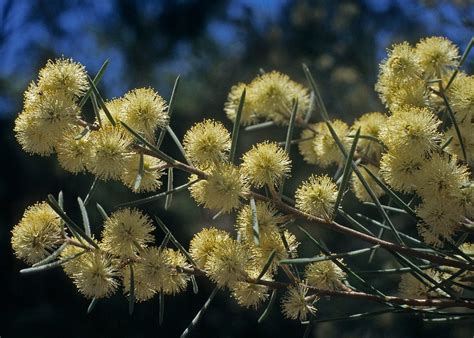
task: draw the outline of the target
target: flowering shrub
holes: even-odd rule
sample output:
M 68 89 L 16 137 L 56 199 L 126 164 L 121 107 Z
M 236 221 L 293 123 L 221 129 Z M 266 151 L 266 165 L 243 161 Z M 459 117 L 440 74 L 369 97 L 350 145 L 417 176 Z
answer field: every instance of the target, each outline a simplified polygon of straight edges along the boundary
M 205 120 L 194 125 L 185 133 L 182 144 L 171 129 L 170 120 L 178 79 L 169 103 L 151 88 L 135 89 L 116 99 L 105 102 L 97 88 L 107 62 L 92 81 L 83 66 L 69 59 L 50 60 L 24 93 L 24 110 L 17 117 L 14 130 L 18 141 L 26 152 L 43 156 L 56 154 L 60 165 L 73 174 L 84 172 L 94 175 L 96 180 L 85 200 L 78 198 L 84 227 L 78 226 L 63 210 L 61 194 L 29 207 L 12 231 L 12 245 L 16 256 L 33 266 L 21 271 L 27 273 L 61 266 L 83 295 L 92 300 L 90 310 L 99 298 L 109 297 L 120 290 L 128 297 L 131 312 L 134 304 L 158 296 L 161 304 L 164 296 L 184 292 L 190 282 L 197 293 L 196 277 L 206 277 L 217 286 L 204 306 L 204 311 L 218 290 L 227 289 L 240 306 L 255 309 L 266 307 L 260 320 L 264 319 L 282 289 L 281 309 L 284 316 L 309 325 L 321 317 L 330 321 L 330 314 L 317 314 L 319 296 L 345 297 L 378 303 L 385 309 L 356 315 L 360 318 L 390 312 L 409 312 L 436 319 L 453 317 L 445 308 L 461 308 L 456 319 L 471 315 L 474 301 L 471 297 L 474 265 L 472 245 L 466 241 L 473 228 L 474 192 L 471 170 L 474 160 L 474 79 L 460 70 L 473 42 L 461 58 L 457 47 L 443 37 L 424 38 L 415 46 L 405 43 L 394 45 L 381 65 L 376 89 L 389 112 L 370 112 L 361 116 L 350 126 L 343 121 L 330 118 L 309 70 L 304 66 L 310 89 L 275 71 L 258 76 L 248 84 L 240 83 L 231 88 L 223 110 L 235 126 L 231 133 L 218 121 Z M 235 234 L 216 228 L 205 228 L 196 233 L 187 250 L 159 218 L 146 215 L 135 207 L 164 197 L 169 207 L 171 196 L 187 188 L 197 204 L 218 213 L 235 213 Z M 163 185 L 162 178 L 168 172 L 167 189 L 145 198 L 125 203 L 109 214 L 97 203 L 104 220 L 101 237 L 96 239 L 90 232 L 87 210 L 96 181 L 118 180 L 135 192 L 158 192 Z M 364 273 L 401 272 L 399 295 L 387 295 L 375 287 L 362 271 L 349 263 L 352 256 L 373 252 L 379 247 L 387 250 L 402 267 Z M 272 123 L 286 129 L 286 142 L 280 144 L 270 140 L 252 146 L 239 161 L 234 157 L 241 125 L 249 129 L 264 128 Z M 305 229 L 320 226 L 369 243 L 370 247 L 342 253 L 332 253 L 320 239 L 312 237 Z M 307 163 L 327 169 L 328 175 L 310 175 L 293 194 L 283 187 L 294 171 L 289 155 L 294 143 Z M 351 215 L 341 204 L 349 188 L 362 203 L 373 205 L 382 217 L 382 222 L 360 214 Z M 416 220 L 419 239 L 403 233 L 395 221 L 401 213 Z M 313 257 L 299 257 L 297 235 L 307 236 L 321 254 Z M 169 156 L 161 144 L 166 132 L 171 136 L 187 161 L 182 162 Z M 177 187 L 173 186 L 173 169 L 189 173 L 189 182 Z M 90 101 L 96 116 L 91 121 L 81 113 L 83 106 Z M 153 234 L 156 224 L 165 232 L 160 244 Z M 311 123 L 313 111 L 319 111 L 322 121 Z M 392 241 L 381 239 L 384 231 L 390 232 Z M 201 312 L 183 334 L 187 334 L 201 316 Z M 345 221 L 344 225 L 335 221 L 336 216 Z M 298 130 L 302 133 L 299 138 L 292 137 Z

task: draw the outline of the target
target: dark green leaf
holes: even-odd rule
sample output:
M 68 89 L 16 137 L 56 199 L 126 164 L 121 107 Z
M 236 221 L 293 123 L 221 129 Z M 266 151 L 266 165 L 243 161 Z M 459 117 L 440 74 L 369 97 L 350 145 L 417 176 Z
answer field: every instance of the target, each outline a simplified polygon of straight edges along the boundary
M 264 311 L 260 317 L 259 316 L 258 323 L 259 323 L 263 322 L 268 316 L 275 302 L 277 295 L 277 291 L 278 290 L 274 289 L 271 294 L 270 299 Z
M 137 191 L 140 187 L 142 179 L 145 173 L 144 166 L 144 157 L 143 153 L 140 153 L 139 156 L 139 165 L 137 175 L 134 184 L 133 189 Z
M 250 200 L 250 205 L 252 218 L 252 222 L 253 238 L 255 245 L 259 246 L 260 244 L 260 240 L 259 225 L 258 221 L 257 212 L 255 201 L 253 197 L 251 197 Z
M 161 327 L 163 322 L 164 316 L 164 296 L 163 292 L 159 292 L 159 324 Z
M 88 251 L 86 250 L 80 252 L 70 256 L 68 256 L 60 260 L 52 262 L 53 263 L 44 264 L 39 266 L 28 268 L 20 270 L 20 273 L 24 274 L 40 272 L 58 267 L 82 255 Z
M 173 168 L 171 167 L 169 168 L 168 168 L 167 187 L 167 193 L 165 201 L 165 210 L 168 210 L 171 206 L 173 194 L 171 193 L 170 193 L 173 189 Z
M 246 93 L 246 89 L 244 88 L 242 92 L 236 112 L 236 115 L 233 128 L 231 145 L 229 159 L 230 163 L 233 163 L 235 155 L 236 150 L 240 127 L 242 114 L 245 100 Z
M 273 261 L 276 254 L 276 249 L 273 249 L 269 256 L 268 257 L 264 266 L 262 270 L 256 279 L 257 281 L 263 278 L 263 277 L 270 267 Z
M 90 314 L 93 310 L 98 301 L 98 299 L 94 297 L 89 305 L 87 310 L 87 314 Z
M 199 311 L 189 325 L 181 335 L 180 337 L 183 338 L 188 337 L 189 333 L 194 329 L 206 311 L 209 307 L 211 303 L 218 291 L 218 287 L 215 287 L 207 300 Z
M 81 213 L 85 234 L 90 237 L 91 236 L 91 232 L 89 219 L 87 211 L 83 202 L 81 198 L 79 196 L 77 199 Z
M 134 270 L 132 264 L 129 264 L 130 272 L 130 280 L 129 300 L 129 314 L 132 315 L 134 310 L 135 298 L 135 285 Z
M 116 124 L 109 110 L 106 105 L 106 104 L 95 85 L 92 80 L 88 76 L 89 85 L 90 85 L 95 96 L 97 100 L 100 107 L 101 107 L 109 121 L 114 127 Z
M 100 81 L 102 78 L 108 66 L 109 62 L 108 58 L 102 65 L 93 80 L 93 83 L 97 86 Z M 92 92 L 92 88 L 89 88 L 84 96 L 81 100 L 79 104 L 79 107 L 82 108 L 87 101 Z
M 96 176 L 84 200 L 84 206 L 87 206 L 97 189 L 98 183 L 99 180 L 97 176 Z
M 96 206 L 103 220 L 105 221 L 109 218 L 103 207 L 98 203 L 96 203 Z
M 171 116 L 173 112 L 175 100 L 175 96 L 177 91 L 180 79 L 180 75 L 178 75 L 175 81 L 170 99 L 168 107 L 168 115 L 170 119 L 172 117 Z M 157 143 L 156 148 L 160 148 L 164 138 L 166 131 L 166 129 L 162 129 L 160 132 Z

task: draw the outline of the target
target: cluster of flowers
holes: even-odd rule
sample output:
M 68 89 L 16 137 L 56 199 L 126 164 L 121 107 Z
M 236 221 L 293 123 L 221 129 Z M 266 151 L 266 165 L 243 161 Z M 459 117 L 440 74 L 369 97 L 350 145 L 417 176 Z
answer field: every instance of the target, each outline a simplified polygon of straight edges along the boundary
M 293 281 L 282 300 L 282 311 L 286 317 L 302 320 L 316 311 L 314 304 L 316 297 L 307 296 L 308 286 L 326 290 L 346 290 L 345 275 L 340 265 L 328 260 L 307 264 L 303 280 L 290 265 L 278 265 L 279 260 L 296 257 L 298 241 L 284 225 L 292 218 L 278 213 L 271 199 L 280 200 L 282 182 L 291 174 L 291 161 L 286 151 L 274 142 L 266 141 L 255 145 L 243 155 L 241 163 L 237 165 L 230 160 L 231 134 L 220 122 L 205 119 L 188 130 L 183 139 L 183 149 L 190 166 L 200 172 L 189 176 L 189 191 L 196 203 L 222 213 L 236 212 L 236 240 L 229 233 L 215 228 L 206 228 L 196 234 L 190 244 L 189 257 L 164 245 L 154 246 L 153 225 L 149 218 L 136 209 L 119 209 L 105 220 L 101 238 L 93 248 L 68 235 L 58 215 L 44 202 L 27 209 L 22 219 L 14 228 L 12 242 L 16 255 L 30 264 L 38 264 L 59 247 L 65 262 L 62 267 L 85 296 L 95 299 L 110 296 L 122 283 L 125 294 L 129 294 L 132 279 L 136 301 L 148 300 L 157 293 L 174 294 L 185 290 L 191 274 L 204 273 L 220 288 L 229 288 L 239 305 L 255 308 L 268 298 L 269 287 L 258 280 L 273 281 L 280 267 Z M 457 230 L 474 215 L 474 189 L 468 165 L 473 163 L 473 77 L 461 72 L 451 79 L 451 75 L 458 64 L 458 49 L 444 38 L 429 38 L 423 40 L 414 48 L 405 43 L 394 46 L 381 66 L 377 90 L 390 113 L 371 112 L 362 116 L 351 126 L 340 120 L 329 121 L 345 148 L 350 149 L 356 131 L 360 130 L 361 137 L 356 150 L 357 162 L 369 170 L 360 172 L 377 197 L 385 192 L 368 171 L 396 191 L 422 198 L 416 209 L 419 233 L 428 244 L 441 246 L 444 240 L 452 241 Z M 74 173 L 88 171 L 100 179 L 119 179 L 135 191 L 155 191 L 161 186 L 159 179 L 168 163 L 141 153 L 133 138 L 118 121 L 122 121 L 151 143 L 156 144 L 156 131 L 167 126 L 169 118 L 164 100 L 151 89 L 136 89 L 119 98 L 105 103 L 106 111 L 98 109 L 94 123 L 84 122 L 78 101 L 88 90 L 87 76 L 82 65 L 63 59 L 48 64 L 41 70 L 37 84 L 33 83 L 25 93 L 24 110 L 17 119 L 15 129 L 18 140 L 27 152 L 48 155 L 56 151 L 61 166 Z M 293 104 L 297 99 L 296 124 L 302 131 L 298 144 L 300 153 L 308 163 L 326 167 L 335 164 L 343 167 L 345 160 L 326 122 L 307 124 L 305 117 L 312 104 L 308 90 L 285 75 L 273 71 L 259 76 L 248 84 L 238 84 L 232 88 L 225 106 L 226 115 L 234 121 L 244 87 L 246 92 L 241 121 L 243 125 L 255 124 L 261 119 L 288 126 Z M 338 192 L 337 184 L 328 175 L 312 175 L 295 191 L 295 206 L 310 219 L 316 218 L 328 222 L 332 219 Z M 358 176 L 352 176 L 352 189 L 360 201 L 372 200 Z M 403 277 L 401 288 L 413 295 L 411 290 L 426 291 L 417 280 Z M 269 193 L 268 201 L 253 201 L 250 191 L 265 188 Z M 448 102 L 455 120 L 449 123 Z M 258 223 L 258 237 L 253 226 Z M 137 185 L 139 172 L 143 179 Z

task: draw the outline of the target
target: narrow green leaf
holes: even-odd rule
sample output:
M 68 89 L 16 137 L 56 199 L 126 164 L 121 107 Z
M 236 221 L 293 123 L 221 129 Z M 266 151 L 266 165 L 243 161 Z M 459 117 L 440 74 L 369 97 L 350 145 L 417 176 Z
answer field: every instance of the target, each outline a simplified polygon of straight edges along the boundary
M 360 126 L 356 132 L 349 154 L 346 159 L 343 172 L 342 179 L 339 189 L 334 208 L 334 213 L 331 218 L 334 219 L 338 212 L 339 206 L 341 202 L 347 186 L 349 182 L 351 175 L 352 162 L 354 157 L 360 133 Z
M 99 127 L 102 127 L 102 118 L 100 115 L 100 111 L 97 100 L 97 97 L 92 92 L 91 99 L 94 113 L 99 125 Z
M 291 142 L 292 140 L 295 123 L 298 107 L 298 101 L 297 99 L 293 99 L 293 104 L 288 127 L 287 132 L 285 144 L 285 151 L 290 157 L 291 147 Z M 279 188 L 279 194 L 280 196 L 284 193 L 283 192 L 285 181 L 284 177 L 281 181 Z
M 103 220 L 105 221 L 109 218 L 106 212 L 102 206 L 98 203 L 96 203 L 96 206 Z
M 100 107 L 104 112 L 106 116 L 112 125 L 115 126 L 116 124 L 108 108 L 107 108 L 106 104 L 92 80 L 88 76 L 89 85 L 90 85 L 97 100 Z
M 135 206 L 153 202 L 162 198 L 170 194 L 173 194 L 180 191 L 184 190 L 193 184 L 199 181 L 201 179 L 197 179 L 177 187 L 169 191 L 164 192 L 151 196 L 141 199 L 120 204 L 115 207 L 118 208 L 134 206 Z
M 64 196 L 63 191 L 60 191 L 58 195 L 58 204 L 62 211 L 63 209 L 64 211 Z
M 185 151 L 180 141 L 176 135 L 173 130 L 170 126 L 167 126 L 166 129 L 168 133 L 171 137 L 174 142 L 178 148 L 180 152 L 184 158 L 186 162 L 187 163 L 189 164 L 190 163 L 188 159 L 187 158 Z
M 260 317 L 259 316 L 258 323 L 259 323 L 263 322 L 268 316 L 276 300 L 277 295 L 277 291 L 278 290 L 274 289 L 271 294 L 270 299 L 264 311 Z
M 80 252 L 57 261 L 55 261 L 51 263 L 45 264 L 38 266 L 24 269 L 20 270 L 20 273 L 24 274 L 40 272 L 58 267 L 82 255 L 88 251 L 86 250 Z
M 191 275 L 190 279 L 191 278 L 193 290 L 194 294 L 198 294 L 199 290 L 198 285 L 196 279 L 194 275 Z
M 374 245 L 374 246 L 367 248 L 360 249 L 338 254 L 334 254 L 328 255 L 311 257 L 307 258 L 286 259 L 278 261 L 281 264 L 305 264 L 315 262 L 319 262 L 329 260 L 333 260 L 338 258 L 342 258 L 360 255 L 369 252 L 375 248 L 379 248 L 379 245 Z
M 87 206 L 97 189 L 98 184 L 99 180 L 97 176 L 96 176 L 84 200 L 84 206 Z
M 223 214 L 224 210 L 225 209 L 221 209 L 220 211 L 215 214 L 212 218 L 212 220 L 215 220 Z
M 175 245 L 177 249 L 181 251 L 182 253 L 189 261 L 194 267 L 197 267 L 197 265 L 190 255 L 186 250 L 177 240 L 173 235 L 166 225 L 164 223 L 158 216 L 154 215 L 155 219 L 162 230 L 165 234 L 169 234 L 171 242 Z
M 395 193 L 386 185 L 374 174 L 364 165 L 360 165 L 369 175 L 384 191 L 393 201 L 395 203 L 398 205 L 410 215 L 414 217 L 416 219 L 417 217 L 416 212 L 407 204 Z
M 339 209 L 338 212 L 341 215 L 352 225 L 360 231 L 364 232 L 374 237 L 375 237 L 375 234 L 360 223 L 348 214 L 346 213 L 341 209 Z
M 167 155 L 157 148 L 147 140 L 138 133 L 132 129 L 125 123 L 123 121 L 119 121 L 130 134 L 131 134 L 140 142 L 152 152 L 159 158 L 168 163 L 174 163 L 175 161 L 174 159 Z
M 143 153 L 140 153 L 139 156 L 139 163 L 137 175 L 135 180 L 133 188 L 134 190 L 138 190 L 140 187 L 142 179 L 145 173 L 144 166 L 144 157 Z
M 368 261 L 369 265 L 372 262 L 376 252 L 377 252 L 376 248 L 372 250 L 371 250 Z M 382 238 L 384 234 L 385 230 L 384 228 L 380 228 L 379 231 L 378 235 L 377 233 L 377 238 L 382 239 Z
M 35 267 L 47 264 L 55 260 L 67 246 L 68 245 L 67 243 L 63 243 L 61 246 L 48 256 L 42 260 L 32 265 L 32 267 Z
M 162 326 L 164 317 L 164 294 L 163 292 L 159 292 L 159 325 Z
M 176 94 L 180 80 L 180 75 L 178 75 L 175 81 L 169 103 L 168 108 L 168 115 L 170 119 L 174 109 L 175 99 Z M 157 143 L 156 148 L 160 148 L 163 141 L 166 133 L 166 129 L 162 129 L 160 132 Z
M 134 270 L 132 264 L 129 264 L 130 272 L 130 280 L 129 300 L 129 314 L 132 315 L 134 310 L 135 298 L 135 285 Z
M 466 269 L 461 269 L 459 270 L 447 278 L 442 280 L 441 281 L 436 283 L 431 287 L 429 288 L 427 292 L 430 292 L 439 288 L 441 288 L 447 286 L 447 284 L 453 281 L 458 277 L 465 273 L 466 271 Z
M 236 150 L 240 127 L 242 114 L 245 100 L 246 93 L 246 89 L 245 87 L 243 91 L 240 98 L 238 107 L 236 111 L 236 115 L 233 128 L 231 145 L 229 159 L 230 163 L 233 163 L 235 155 Z
M 193 319 L 189 325 L 180 336 L 182 338 L 188 337 L 189 333 L 195 328 L 199 321 L 203 316 L 206 311 L 209 307 L 211 303 L 218 291 L 218 287 L 215 287 L 211 293 L 209 297 L 202 307 Z
M 259 224 L 258 222 L 257 211 L 255 201 L 253 197 L 251 197 L 250 200 L 250 206 L 251 210 L 252 222 L 253 238 L 255 245 L 259 246 L 260 244 Z
M 267 121 L 265 122 L 260 123 L 253 125 L 248 126 L 243 130 L 248 131 L 252 131 L 264 129 L 272 126 L 276 125 L 274 121 Z
M 99 248 L 97 244 L 73 221 L 72 220 L 59 206 L 58 202 L 56 200 L 53 195 L 49 194 L 47 202 L 53 209 L 64 221 L 66 225 L 71 232 L 76 233 L 90 244 L 95 248 L 97 249 Z
M 443 150 L 452 142 L 453 138 L 453 136 L 451 136 L 441 145 L 440 149 Z
M 457 67 L 453 73 L 450 79 L 447 84 L 445 89 L 447 90 L 450 86 L 459 72 L 460 69 L 464 63 L 470 51 L 473 46 L 474 42 L 474 37 L 471 37 L 471 39 L 461 58 Z
M 404 273 L 412 271 L 413 270 L 409 267 L 403 267 L 399 268 L 393 268 L 374 270 L 361 270 L 357 271 L 357 273 L 362 274 L 378 274 L 385 273 L 389 274 L 394 273 Z M 419 268 L 422 269 L 430 269 L 434 267 L 434 265 L 428 264 L 426 265 L 420 265 Z
M 275 257 L 276 253 L 276 249 L 273 249 L 269 256 L 268 257 L 264 266 L 262 270 L 256 279 L 257 281 L 261 280 L 270 267 Z
M 302 64 L 305 75 L 308 81 L 315 96 L 315 99 L 320 109 L 321 116 L 324 121 L 329 121 L 329 116 L 327 111 L 325 105 L 315 81 L 309 69 L 306 64 Z
M 171 167 L 169 168 L 168 169 L 167 188 L 167 192 L 169 192 L 173 190 L 173 168 Z M 165 203 L 165 210 L 168 210 L 171 206 L 173 194 L 168 193 L 166 196 Z
M 381 205 L 382 208 L 388 211 L 389 211 L 402 214 L 408 214 L 408 212 L 406 210 L 390 206 L 386 205 Z M 376 204 L 372 202 L 362 202 L 363 205 L 366 205 L 376 207 Z
M 89 305 L 87 309 L 87 314 L 90 314 L 92 312 L 96 305 L 98 301 L 98 299 L 94 297 Z
M 304 123 L 308 124 L 310 120 L 312 115 L 313 109 L 314 111 L 315 96 L 313 91 L 311 91 L 310 96 L 310 103 L 308 107 L 308 109 L 305 115 L 304 122 Z
M 81 198 L 79 196 L 77 199 L 81 213 L 85 234 L 90 237 L 91 236 L 91 232 L 89 219 L 87 211 L 83 202 Z
M 313 323 L 331 322 L 335 322 L 353 320 L 362 319 L 366 318 L 373 317 L 389 313 L 396 313 L 407 312 L 410 310 L 396 309 L 395 309 L 391 308 L 393 309 L 388 309 L 377 311 L 366 312 L 360 313 L 344 316 L 328 318 L 323 318 L 310 321 Z
M 164 238 L 162 242 L 159 247 L 160 250 L 163 250 L 167 245 L 170 239 L 170 233 L 167 233 Z
M 97 86 L 100 81 L 102 78 L 109 64 L 109 60 L 107 59 L 102 65 L 93 80 L 93 83 Z M 79 104 L 80 109 L 81 108 L 84 106 L 92 92 L 93 92 L 92 88 L 89 88 L 84 96 L 81 100 Z
M 304 330 L 303 338 L 309 338 L 313 330 L 313 323 L 311 320 L 306 327 L 305 332 Z

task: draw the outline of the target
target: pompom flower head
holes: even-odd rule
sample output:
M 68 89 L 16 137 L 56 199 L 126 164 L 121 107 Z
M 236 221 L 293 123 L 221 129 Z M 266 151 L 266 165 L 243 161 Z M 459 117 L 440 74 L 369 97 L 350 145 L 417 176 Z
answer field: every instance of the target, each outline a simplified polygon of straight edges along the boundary
M 246 84 L 242 83 L 238 83 L 237 85 L 232 86 L 225 104 L 224 110 L 228 118 L 233 122 L 235 121 L 237 111 L 240 101 L 243 90 L 246 89 L 246 93 L 241 119 L 241 125 L 249 125 L 257 122 L 257 116 L 255 112 L 257 102 L 255 96 L 254 90 L 250 87 L 246 88 Z
M 306 162 L 310 164 L 318 164 L 319 158 L 314 146 L 313 141 L 316 136 L 315 130 L 321 126 L 320 124 L 310 124 L 308 128 L 302 130 L 300 138 L 302 141 L 298 143 L 298 148 L 300 153 L 303 157 Z
M 301 85 L 291 80 L 288 76 L 275 71 L 263 74 L 252 81 L 249 91 L 253 92 L 255 96 L 255 107 L 257 115 L 267 119 L 272 120 L 278 124 L 288 124 L 291 114 L 293 98 L 298 100 L 298 105 L 297 116 L 302 117 L 307 111 L 310 104 L 310 98 L 307 89 Z
M 398 191 L 407 193 L 412 192 L 415 190 L 420 174 L 420 170 L 426 159 L 423 157 L 403 149 L 399 149 L 396 151 L 390 151 L 382 156 L 380 164 L 380 173 L 383 179 L 394 189 Z
M 243 155 L 242 171 L 252 185 L 258 188 L 260 188 L 267 185 L 273 188 L 275 186 L 285 177 L 289 176 L 291 168 L 291 162 L 286 152 L 275 143 L 265 142 L 252 147 L 253 148 Z
M 360 134 L 372 137 L 378 140 L 380 130 L 385 123 L 387 118 L 384 114 L 377 112 L 371 112 L 363 115 L 358 119 L 354 123 L 351 129 L 356 132 L 360 127 Z M 357 145 L 358 147 L 358 152 L 365 156 L 367 156 L 377 161 L 380 160 L 381 154 L 383 150 L 383 146 L 379 143 L 373 140 L 365 138 L 360 138 Z
M 146 247 L 154 238 L 151 232 L 155 229 L 148 217 L 137 210 L 125 208 L 115 212 L 105 221 L 102 233 L 102 246 L 106 251 L 118 256 L 126 258 L 132 257 L 142 248 Z
M 362 182 L 354 172 L 352 174 L 352 189 L 354 193 L 359 200 L 363 202 L 371 202 L 372 198 L 365 188 Z M 374 193 L 376 197 L 381 197 L 384 193 L 384 191 L 364 168 L 360 172 L 362 176 L 365 180 L 371 189 Z M 380 179 L 379 174 L 379 168 L 369 163 L 366 167 L 370 172 Z
M 342 281 L 346 276 L 343 270 L 331 260 L 324 261 L 316 262 L 310 264 L 306 266 L 305 271 L 305 276 L 308 284 L 315 287 L 319 289 L 330 290 L 340 290 L 342 285 Z
M 54 61 L 50 60 L 49 59 L 45 67 L 40 70 L 39 75 L 38 87 L 39 87 L 41 91 L 48 92 L 59 92 L 65 95 L 80 97 L 87 91 L 88 87 L 87 74 L 84 66 L 79 63 L 75 62 L 71 59 L 58 59 Z
M 204 121 L 196 124 L 189 130 L 185 133 L 183 144 L 187 158 L 194 164 L 202 167 L 206 167 L 223 162 L 227 159 L 231 144 L 230 134 L 224 126 L 220 122 L 216 122 L 212 120 L 204 120 Z
M 457 122 L 460 123 L 473 123 L 474 119 L 474 76 L 472 75 L 468 76 L 462 73 L 457 75 L 450 88 L 448 92 L 449 100 Z
M 241 282 L 235 282 L 231 287 L 232 296 L 236 300 L 238 304 L 246 308 L 252 308 L 257 309 L 261 303 L 265 301 L 268 297 L 268 287 L 261 285 L 251 283 Z M 254 269 L 247 272 L 250 278 L 258 278 L 260 271 Z M 263 277 L 268 280 L 268 276 L 267 278 Z
M 56 146 L 57 157 L 61 167 L 70 172 L 75 174 L 86 171 L 86 169 L 92 155 L 92 145 L 88 134 L 81 136 L 81 128 L 77 126 L 71 126 L 65 130 L 61 138 L 61 142 L 58 142 Z
M 139 132 L 143 133 L 146 138 L 150 141 L 154 141 L 155 137 L 154 135 L 157 128 L 164 128 L 168 125 L 169 119 L 165 100 L 156 92 L 150 88 L 139 88 L 128 92 L 123 98 L 123 108 L 124 114 L 123 121 L 131 128 Z
M 158 190 L 161 187 L 162 183 L 160 179 L 163 174 L 164 162 L 156 158 L 147 155 L 143 155 L 143 170 L 141 174 L 141 179 L 137 187 L 136 184 L 137 177 L 140 171 L 140 155 L 136 154 L 128 158 L 125 162 L 123 172 L 121 176 L 121 179 L 124 184 L 135 192 L 150 192 Z
M 318 159 L 317 163 L 322 167 L 326 167 L 334 163 L 339 164 L 344 163 L 344 157 L 325 122 L 321 122 L 316 125 L 316 136 L 313 140 L 313 146 Z M 348 136 L 350 130 L 348 125 L 344 122 L 340 120 L 333 120 L 331 124 L 336 134 L 346 149 L 349 149 L 352 142 Z
M 256 203 L 257 219 L 259 227 L 259 231 L 260 235 L 269 234 L 272 232 L 277 230 L 277 226 L 283 223 L 284 221 L 283 217 L 279 214 L 273 205 L 268 202 L 258 201 Z M 254 229 L 253 231 L 252 211 L 250 205 L 244 205 L 240 210 L 237 216 L 236 225 L 238 232 L 242 235 L 244 239 L 248 239 L 252 240 Z
M 297 190 L 295 194 L 296 200 L 296 207 L 312 216 L 326 218 L 324 219 L 329 219 L 333 213 L 338 191 L 335 183 L 327 175 L 319 176 L 312 175 L 307 181 L 303 182 L 301 186 Z
M 457 66 L 459 57 L 458 48 L 449 40 L 443 37 L 431 37 L 420 40 L 416 46 L 416 55 L 419 57 L 420 63 L 425 73 L 425 77 L 429 78 L 433 77 L 441 77 L 452 69 L 453 69 Z
M 21 259 L 30 264 L 34 264 L 49 255 L 58 245 L 61 239 L 61 222 L 59 217 L 54 211 L 45 201 L 34 205 L 28 208 L 20 221 L 13 229 L 11 243 L 16 256 Z
M 316 297 L 312 298 L 312 300 L 307 300 L 306 297 L 308 290 L 308 288 L 300 284 L 298 285 L 289 287 L 282 300 L 282 311 L 285 317 L 289 319 L 297 320 L 302 321 L 306 320 L 309 314 L 315 314 L 317 310 L 313 304 L 319 299 Z
M 247 186 L 238 168 L 230 164 L 224 163 L 212 169 L 207 179 L 195 183 L 189 187 L 191 195 L 197 203 L 207 208 L 215 210 L 221 210 L 226 213 L 230 212 L 239 206 L 240 202 L 240 196 L 247 191 Z
M 228 233 L 222 230 L 210 227 L 212 228 L 205 228 L 196 234 L 194 236 L 190 243 L 190 254 L 199 267 L 203 268 L 205 265 L 209 256 L 212 254 L 217 243 L 230 240 L 230 237 Z

